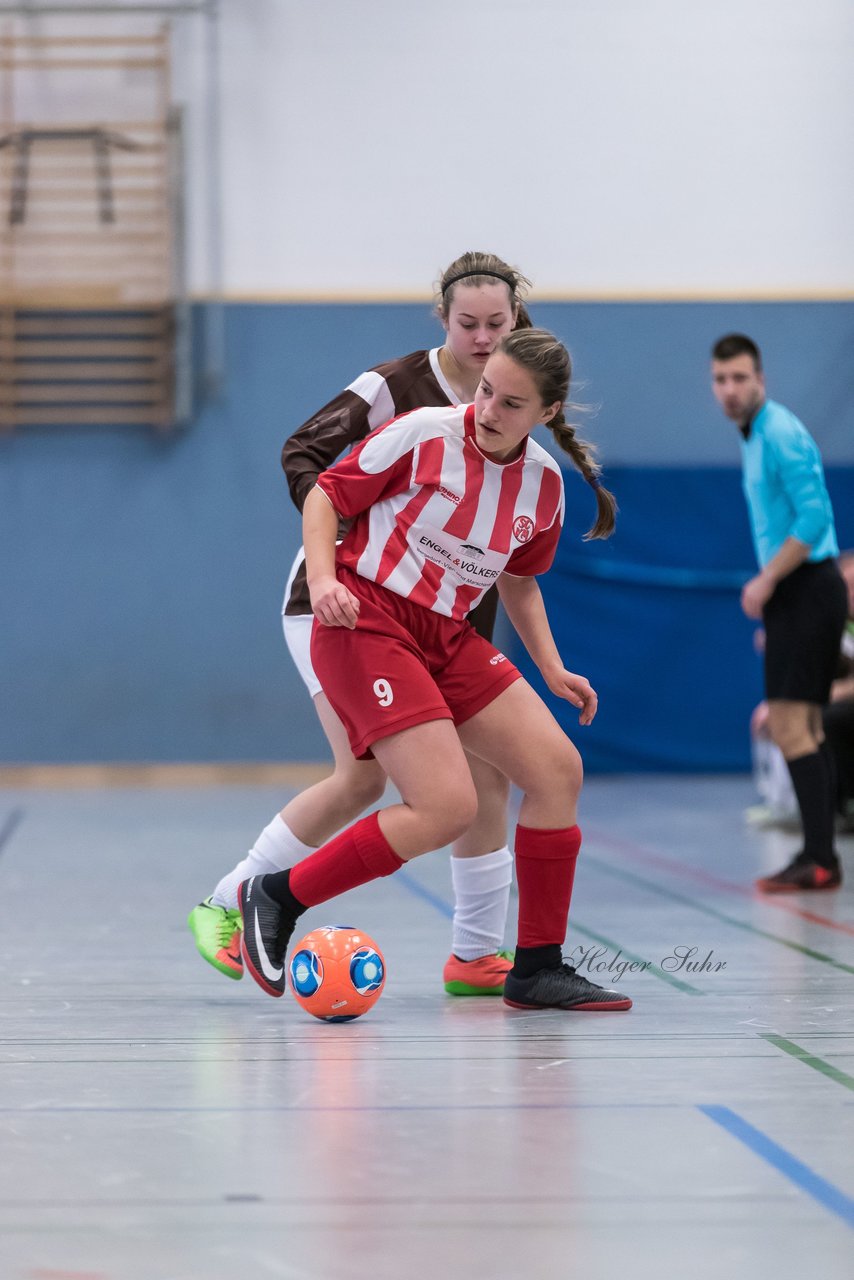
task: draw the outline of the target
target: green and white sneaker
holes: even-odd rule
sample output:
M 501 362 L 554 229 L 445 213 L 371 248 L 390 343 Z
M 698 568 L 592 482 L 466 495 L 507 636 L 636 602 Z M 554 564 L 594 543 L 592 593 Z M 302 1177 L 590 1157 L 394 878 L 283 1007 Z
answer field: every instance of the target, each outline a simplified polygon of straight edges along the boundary
M 186 922 L 195 938 L 197 949 L 206 961 L 228 977 L 239 981 L 243 975 L 243 963 L 241 953 L 241 934 L 242 924 L 239 910 L 232 910 L 213 904 L 210 896 L 192 909 Z

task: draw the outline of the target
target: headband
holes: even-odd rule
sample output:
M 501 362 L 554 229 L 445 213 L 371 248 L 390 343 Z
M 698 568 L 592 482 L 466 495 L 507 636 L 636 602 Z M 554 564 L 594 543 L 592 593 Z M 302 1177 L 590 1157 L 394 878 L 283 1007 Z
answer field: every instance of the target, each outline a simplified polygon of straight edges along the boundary
M 452 285 L 463 279 L 482 276 L 488 276 L 502 281 L 507 284 L 513 294 L 515 294 L 516 287 L 516 283 L 506 275 L 498 272 L 487 270 L 470 270 L 458 274 L 450 278 L 446 283 L 442 285 L 441 291 L 443 296 Z

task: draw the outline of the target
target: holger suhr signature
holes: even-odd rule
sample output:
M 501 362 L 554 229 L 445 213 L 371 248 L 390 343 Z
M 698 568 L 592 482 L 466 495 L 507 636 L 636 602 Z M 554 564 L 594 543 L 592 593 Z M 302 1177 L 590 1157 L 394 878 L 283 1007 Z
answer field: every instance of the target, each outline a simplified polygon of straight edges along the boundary
M 595 974 L 607 974 L 611 981 L 617 982 L 625 973 L 639 973 L 651 968 L 657 968 L 666 973 L 717 973 L 726 968 L 726 961 L 716 959 L 712 948 L 701 955 L 701 949 L 696 946 L 676 945 L 657 964 L 651 960 L 630 960 L 623 958 L 621 949 L 612 954 L 606 947 L 586 946 L 578 944 L 566 959 L 579 971 Z

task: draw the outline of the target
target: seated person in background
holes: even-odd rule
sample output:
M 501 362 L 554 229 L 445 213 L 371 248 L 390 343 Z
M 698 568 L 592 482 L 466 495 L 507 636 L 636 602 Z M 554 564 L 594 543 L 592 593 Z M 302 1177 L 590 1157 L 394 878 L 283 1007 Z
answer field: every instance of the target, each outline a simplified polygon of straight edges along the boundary
M 755 707 L 750 719 L 750 741 L 754 783 L 761 802 L 746 809 L 745 818 L 752 826 L 796 828 L 800 827 L 800 817 L 790 775 L 782 753 L 772 740 L 768 726 L 768 703 L 764 700 Z

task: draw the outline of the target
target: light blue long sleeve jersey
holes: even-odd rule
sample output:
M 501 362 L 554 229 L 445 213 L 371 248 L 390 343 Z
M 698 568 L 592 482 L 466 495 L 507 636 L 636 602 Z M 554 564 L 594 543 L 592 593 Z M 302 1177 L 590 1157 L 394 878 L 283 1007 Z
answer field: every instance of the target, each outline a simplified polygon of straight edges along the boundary
M 743 487 L 747 501 L 754 543 L 759 564 L 764 568 L 790 535 L 811 547 L 807 560 L 813 563 L 839 554 L 831 504 L 826 487 L 821 457 L 817 446 L 805 427 L 795 415 L 778 403 L 767 400 L 752 422 L 748 439 L 742 439 Z

